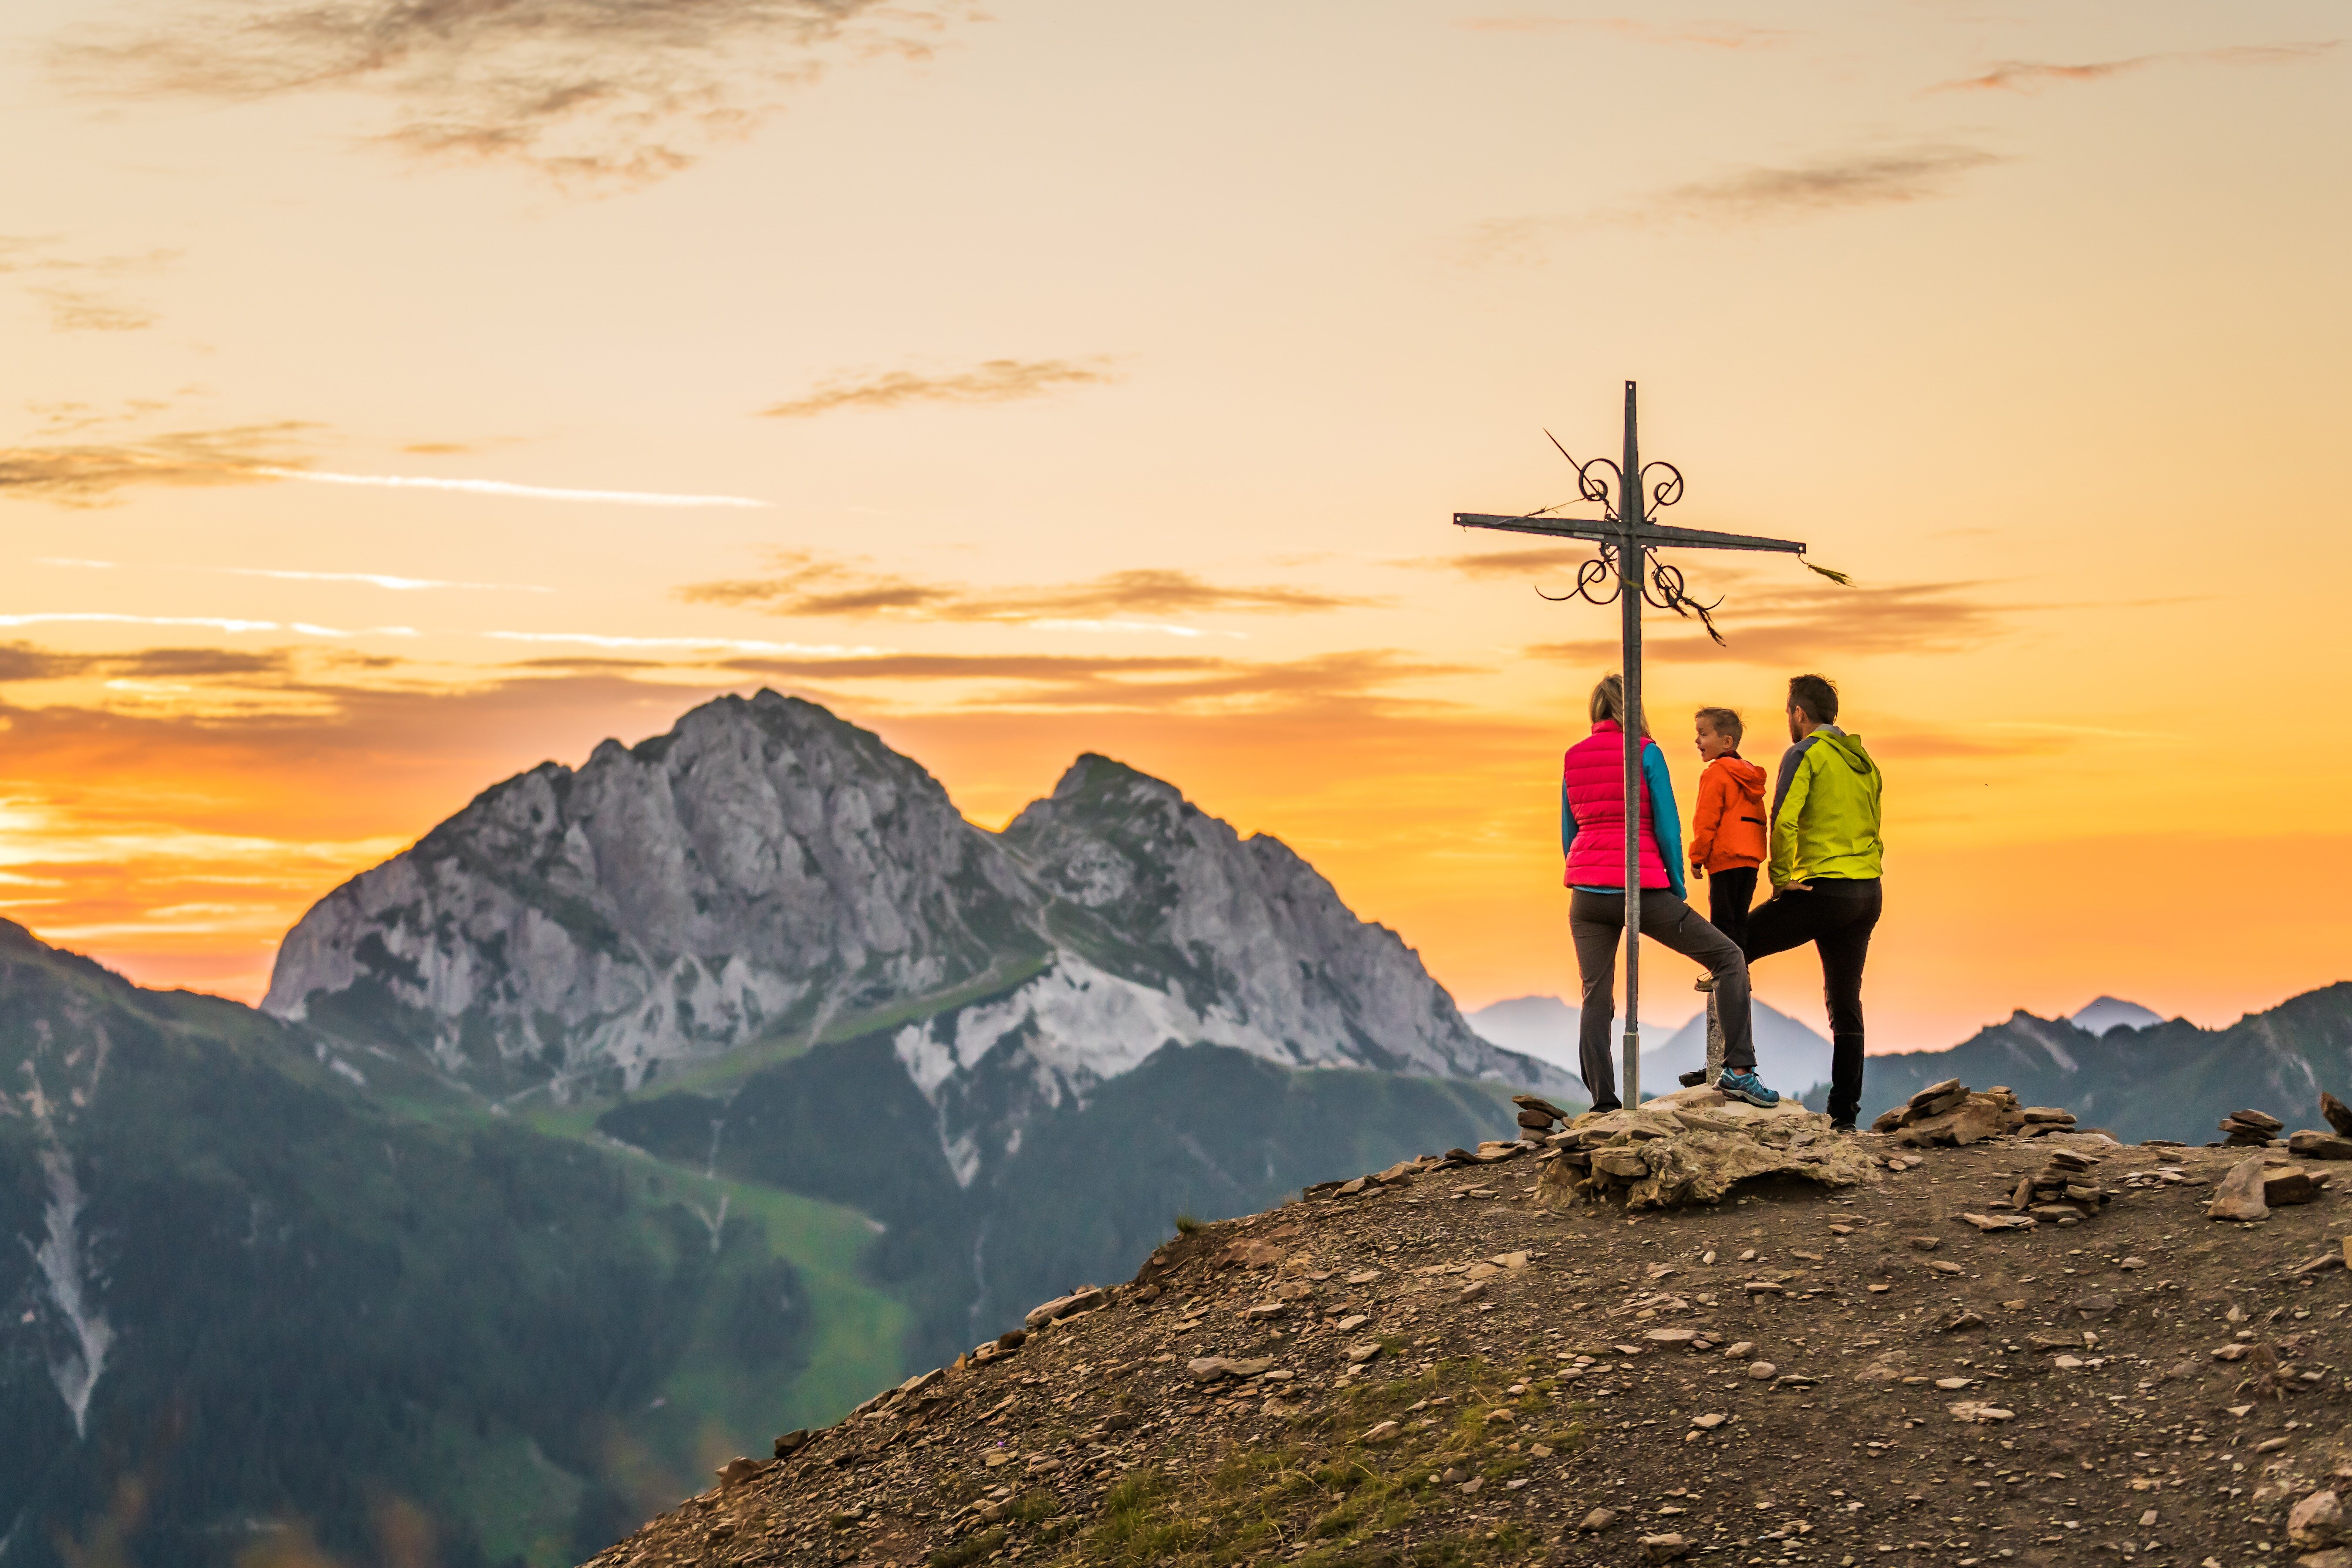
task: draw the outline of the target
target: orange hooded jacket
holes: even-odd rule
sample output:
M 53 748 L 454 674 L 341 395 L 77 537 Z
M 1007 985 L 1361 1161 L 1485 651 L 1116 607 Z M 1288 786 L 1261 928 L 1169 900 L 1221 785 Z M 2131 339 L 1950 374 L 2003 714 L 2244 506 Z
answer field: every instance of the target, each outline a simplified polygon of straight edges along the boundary
M 1765 769 L 1734 754 L 1717 758 L 1705 769 L 1699 784 L 1690 850 L 1692 867 L 1712 873 L 1760 865 L 1767 856 L 1766 823 L 1762 807 Z

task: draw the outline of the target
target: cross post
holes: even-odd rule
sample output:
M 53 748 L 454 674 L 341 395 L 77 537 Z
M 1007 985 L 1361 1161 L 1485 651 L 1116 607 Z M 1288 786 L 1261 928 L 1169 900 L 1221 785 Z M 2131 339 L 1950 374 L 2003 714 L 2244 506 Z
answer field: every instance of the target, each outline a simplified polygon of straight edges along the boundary
M 1802 542 L 1659 524 L 1647 514 L 1681 500 L 1682 474 L 1671 463 L 1653 462 L 1665 473 L 1653 486 L 1639 454 L 1635 382 L 1625 382 L 1622 463 L 1597 458 L 1577 465 L 1580 500 L 1603 508 L 1598 520 L 1547 516 L 1558 507 L 1523 515 L 1455 513 L 1456 526 L 1538 534 L 1590 542 L 1600 547 L 1599 558 L 1580 567 L 1577 595 L 1595 604 L 1619 602 L 1623 692 L 1624 891 L 1623 1104 L 1640 1104 L 1639 947 L 1641 925 L 1640 834 L 1642 789 L 1642 608 L 1645 600 L 1660 608 L 1706 610 L 1683 596 L 1680 572 L 1655 560 L 1660 548 L 1743 550 L 1804 555 Z M 1591 591 L 1614 577 L 1614 590 L 1598 595 Z

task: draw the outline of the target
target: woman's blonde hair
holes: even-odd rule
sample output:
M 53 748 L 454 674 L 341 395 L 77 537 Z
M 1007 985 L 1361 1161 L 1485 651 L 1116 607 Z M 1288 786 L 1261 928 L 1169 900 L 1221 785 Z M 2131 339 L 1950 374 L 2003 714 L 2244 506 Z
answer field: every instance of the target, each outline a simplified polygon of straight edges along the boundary
M 1616 673 L 1602 677 L 1592 689 L 1590 701 L 1590 721 L 1596 724 L 1607 720 L 1623 721 L 1624 700 L 1622 678 Z M 1639 715 L 1639 732 L 1645 738 L 1651 734 L 1645 713 Z

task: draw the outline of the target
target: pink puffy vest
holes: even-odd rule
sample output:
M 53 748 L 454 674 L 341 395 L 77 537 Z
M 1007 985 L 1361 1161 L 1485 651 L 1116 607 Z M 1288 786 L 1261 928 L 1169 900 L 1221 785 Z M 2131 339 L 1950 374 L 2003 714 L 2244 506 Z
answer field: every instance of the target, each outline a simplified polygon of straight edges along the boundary
M 1593 727 L 1592 734 L 1566 751 L 1562 777 L 1568 802 L 1578 829 L 1566 862 L 1564 886 L 1622 889 L 1624 884 L 1624 820 L 1622 730 L 1618 721 L 1603 720 Z M 1643 889 L 1666 889 L 1673 886 L 1654 836 L 1652 803 L 1644 787 L 1640 795 L 1640 884 Z M 1657 750 L 1654 741 L 1644 741 L 1644 753 Z

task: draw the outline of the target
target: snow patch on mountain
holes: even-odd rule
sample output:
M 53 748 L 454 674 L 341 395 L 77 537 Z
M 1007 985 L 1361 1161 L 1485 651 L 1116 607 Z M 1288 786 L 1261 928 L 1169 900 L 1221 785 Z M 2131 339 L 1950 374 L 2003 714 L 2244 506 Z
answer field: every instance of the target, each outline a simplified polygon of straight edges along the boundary
M 2103 1037 L 2116 1028 L 2144 1028 L 2164 1023 L 2161 1016 L 2140 1005 L 2109 995 L 2102 995 L 2072 1016 L 2068 1021 L 2095 1037 Z

